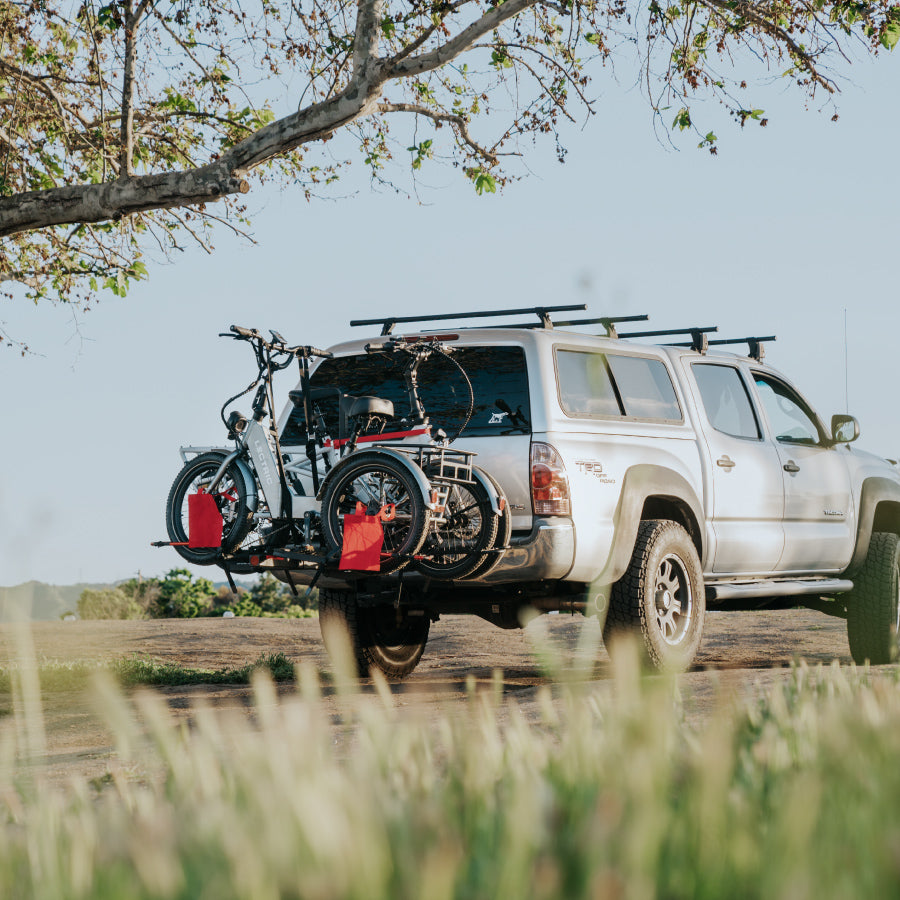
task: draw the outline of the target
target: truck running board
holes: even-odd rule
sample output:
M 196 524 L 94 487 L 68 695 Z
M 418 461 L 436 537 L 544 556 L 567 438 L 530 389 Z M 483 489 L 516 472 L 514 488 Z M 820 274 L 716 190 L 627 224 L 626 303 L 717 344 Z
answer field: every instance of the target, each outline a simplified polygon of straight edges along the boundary
M 806 580 L 769 580 L 749 582 L 712 583 L 706 585 L 706 597 L 709 602 L 740 600 L 758 598 L 801 596 L 827 596 L 852 591 L 854 582 L 844 579 L 814 578 Z

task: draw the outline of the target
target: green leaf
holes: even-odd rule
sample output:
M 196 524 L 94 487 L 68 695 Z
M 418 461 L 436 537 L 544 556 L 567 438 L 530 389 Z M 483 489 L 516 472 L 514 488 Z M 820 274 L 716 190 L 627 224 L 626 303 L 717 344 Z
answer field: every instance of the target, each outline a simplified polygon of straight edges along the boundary
M 599 47 L 601 42 L 601 38 L 599 34 L 593 33 L 585 33 L 585 39 L 586 41 Z
M 888 24 L 882 34 L 880 39 L 883 46 L 892 51 L 900 40 L 900 23 L 895 21 Z
M 481 195 L 486 192 L 491 193 L 496 193 L 496 181 L 493 176 L 486 172 L 480 171 L 475 178 L 475 188 L 478 195 Z
M 686 108 L 682 107 L 677 114 L 673 121 L 672 128 L 678 127 L 682 132 L 691 126 L 691 120 L 689 112 Z
M 513 65 L 512 61 L 509 57 L 506 48 L 502 46 L 492 51 L 491 60 L 492 65 L 498 68 L 509 68 Z

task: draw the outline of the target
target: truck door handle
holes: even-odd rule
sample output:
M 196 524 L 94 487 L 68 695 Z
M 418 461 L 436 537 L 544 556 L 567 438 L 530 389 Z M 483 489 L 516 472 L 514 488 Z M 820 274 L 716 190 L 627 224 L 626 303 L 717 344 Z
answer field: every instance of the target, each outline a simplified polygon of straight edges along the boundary
M 795 473 L 800 471 L 800 467 L 792 460 L 789 460 L 783 467 L 784 471 L 791 473 Z
M 729 470 L 737 464 L 726 455 L 724 455 L 717 460 L 717 465 L 728 470 Z

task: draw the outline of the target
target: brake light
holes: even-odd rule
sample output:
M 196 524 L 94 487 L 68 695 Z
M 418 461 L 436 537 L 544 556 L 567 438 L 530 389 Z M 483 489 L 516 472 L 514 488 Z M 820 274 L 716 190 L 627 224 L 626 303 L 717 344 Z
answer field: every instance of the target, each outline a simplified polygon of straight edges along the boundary
M 534 441 L 531 446 L 531 485 L 533 509 L 536 515 L 569 515 L 571 511 L 569 485 L 564 464 L 559 454 L 551 445 Z
M 459 340 L 459 334 L 448 333 L 446 334 L 436 334 L 425 334 L 398 336 L 393 339 L 409 343 L 414 343 L 422 341 L 438 341 L 442 342 Z

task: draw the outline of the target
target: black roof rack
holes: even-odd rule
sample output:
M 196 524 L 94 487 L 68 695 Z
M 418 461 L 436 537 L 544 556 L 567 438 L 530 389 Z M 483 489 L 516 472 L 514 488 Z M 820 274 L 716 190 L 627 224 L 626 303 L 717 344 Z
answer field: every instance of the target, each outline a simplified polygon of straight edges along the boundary
M 764 342 L 775 342 L 778 338 L 774 335 L 769 336 L 753 336 L 731 339 L 720 339 L 709 341 L 709 345 L 724 345 L 744 343 L 748 344 L 749 351 L 748 356 L 762 363 L 765 355 Z
M 671 344 L 673 346 L 684 346 L 691 347 L 698 352 L 705 353 L 710 342 L 707 335 L 718 331 L 718 326 L 705 326 L 666 330 L 660 330 L 626 333 L 619 334 L 620 338 L 671 336 L 686 334 L 691 335 L 691 342 Z
M 385 336 L 391 334 L 395 325 L 403 323 L 437 322 L 473 318 L 482 318 L 517 315 L 533 314 L 538 317 L 538 324 L 530 323 L 526 326 L 517 326 L 503 325 L 490 327 L 535 327 L 554 328 L 550 315 L 554 312 L 575 311 L 587 310 L 586 303 L 576 305 L 542 306 L 504 310 L 479 311 L 417 316 L 392 316 L 361 320 L 351 320 L 350 327 L 377 325 L 382 326 L 381 335 Z
M 646 321 L 650 318 L 647 314 L 640 315 L 612 317 L 601 317 L 552 322 L 552 327 L 563 328 L 586 325 L 602 324 L 606 330 L 606 337 L 616 338 L 620 336 L 615 328 L 616 323 Z M 541 323 L 530 323 L 524 323 L 493 325 L 485 326 L 489 328 L 523 328 L 528 329 L 544 327 Z

